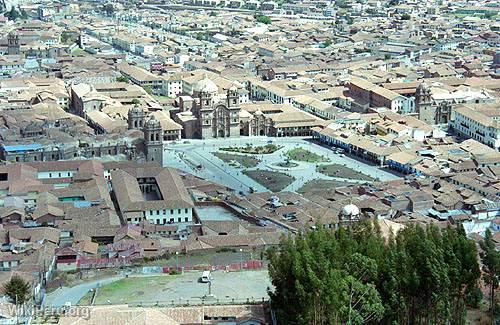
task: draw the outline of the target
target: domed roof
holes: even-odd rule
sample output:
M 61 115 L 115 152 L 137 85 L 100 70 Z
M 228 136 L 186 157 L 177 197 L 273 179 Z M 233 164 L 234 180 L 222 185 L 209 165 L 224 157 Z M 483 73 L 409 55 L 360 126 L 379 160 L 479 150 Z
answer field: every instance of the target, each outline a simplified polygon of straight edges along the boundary
M 343 207 L 342 212 L 343 215 L 348 216 L 356 216 L 360 214 L 360 209 L 355 205 L 351 203 Z
M 156 119 L 154 115 L 151 115 L 147 122 L 146 123 L 146 127 L 151 128 L 159 127 L 160 126 L 160 122 L 157 120 Z
M 138 114 L 143 113 L 144 113 L 143 109 L 141 108 L 137 105 L 136 105 L 128 110 L 130 111 L 128 112 L 133 113 L 137 113 L 135 114 L 140 113 Z
M 216 84 L 211 80 L 210 80 L 206 74 L 205 74 L 203 79 L 202 79 L 195 83 L 193 87 L 193 91 L 198 93 L 202 92 L 207 93 L 216 93 L 218 92 L 218 88 Z

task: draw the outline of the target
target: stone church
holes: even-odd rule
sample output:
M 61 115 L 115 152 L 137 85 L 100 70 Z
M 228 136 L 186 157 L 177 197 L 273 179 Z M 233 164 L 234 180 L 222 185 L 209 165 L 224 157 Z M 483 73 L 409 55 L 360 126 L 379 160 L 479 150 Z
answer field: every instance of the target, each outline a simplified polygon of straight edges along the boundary
M 176 114 L 175 120 L 183 126 L 183 138 L 198 138 L 202 139 L 240 137 L 240 111 L 241 111 L 238 88 L 234 85 L 229 88 L 226 93 L 220 93 L 216 84 L 205 75 L 203 79 L 200 80 L 193 85 L 193 96 L 179 96 L 179 103 L 180 112 Z
M 430 125 L 447 124 L 450 118 L 452 109 L 451 103 L 444 101 L 437 103 L 433 100 L 431 90 L 429 86 L 423 81 L 417 88 L 415 93 L 416 101 L 416 109 L 418 113 L 418 118 L 423 121 Z

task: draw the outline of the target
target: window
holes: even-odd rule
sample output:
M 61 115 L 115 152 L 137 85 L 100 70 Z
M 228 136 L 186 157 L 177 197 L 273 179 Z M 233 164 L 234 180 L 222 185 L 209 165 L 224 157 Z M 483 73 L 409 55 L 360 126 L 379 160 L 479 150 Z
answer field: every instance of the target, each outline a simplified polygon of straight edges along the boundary
M 49 178 L 53 177 L 52 176 L 51 172 L 50 174 L 49 172 Z
M 181 209 L 178 209 L 178 214 L 181 214 Z
M 185 222 L 188 222 L 189 220 L 189 218 L 187 217 L 185 217 Z
M 159 209 L 158 211 L 157 209 L 156 214 L 159 215 L 160 213 Z
M 174 222 L 174 218 L 170 218 L 170 222 L 173 223 Z
M 178 221 L 179 222 L 181 222 L 181 218 L 179 216 Z
M 188 213 L 188 209 L 186 207 L 185 212 L 186 213 Z
M 170 211 L 170 214 L 173 214 L 174 212 L 172 208 Z

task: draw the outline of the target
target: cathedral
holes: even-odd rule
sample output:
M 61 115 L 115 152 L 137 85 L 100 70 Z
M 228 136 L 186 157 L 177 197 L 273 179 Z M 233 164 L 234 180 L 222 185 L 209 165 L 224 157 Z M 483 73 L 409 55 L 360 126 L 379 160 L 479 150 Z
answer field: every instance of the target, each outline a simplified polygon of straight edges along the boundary
M 447 124 L 450 118 L 452 109 L 450 103 L 446 101 L 442 101 L 437 103 L 433 100 L 431 90 L 429 86 L 423 81 L 417 88 L 415 93 L 416 101 L 416 108 L 418 113 L 419 119 L 431 125 Z
M 195 83 L 192 90 L 193 96 L 180 96 L 179 101 L 180 112 L 176 114 L 176 121 L 183 126 L 183 137 L 188 138 L 198 138 L 202 139 L 240 137 L 240 111 L 241 111 L 238 88 L 234 85 L 229 88 L 226 93 L 220 93 L 216 84 L 205 75 L 204 78 Z

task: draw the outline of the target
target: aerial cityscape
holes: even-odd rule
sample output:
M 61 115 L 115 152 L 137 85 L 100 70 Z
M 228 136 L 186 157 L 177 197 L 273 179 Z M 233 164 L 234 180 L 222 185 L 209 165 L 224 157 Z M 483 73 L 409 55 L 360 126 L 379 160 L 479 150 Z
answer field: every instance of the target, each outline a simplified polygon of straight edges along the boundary
M 500 2 L 486 0 L 69 0 L 0 0 L 0 324 L 168 324 L 270 325 L 329 324 L 500 324 Z

